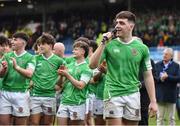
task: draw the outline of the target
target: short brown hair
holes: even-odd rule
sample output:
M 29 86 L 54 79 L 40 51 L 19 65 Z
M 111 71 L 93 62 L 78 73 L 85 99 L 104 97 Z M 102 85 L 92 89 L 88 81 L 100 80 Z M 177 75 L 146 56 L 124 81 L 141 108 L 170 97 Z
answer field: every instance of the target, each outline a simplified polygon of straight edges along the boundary
M 120 12 L 116 15 L 115 20 L 120 18 L 123 19 L 128 19 L 128 21 L 132 21 L 134 24 L 136 22 L 136 18 L 135 14 L 131 13 L 133 12 L 127 11 L 122 11 Z
M 89 47 L 92 47 L 93 51 L 94 53 L 95 51 L 98 47 L 97 43 L 95 42 L 97 41 L 91 40 L 90 41 Z
M 84 37 L 78 37 L 80 38 L 76 39 L 74 43 L 78 42 L 79 41 L 85 42 L 85 43 L 89 45 L 90 44 L 90 40 L 88 38 Z
M 87 43 L 80 41 L 78 41 L 73 44 L 73 48 L 78 47 L 84 49 L 85 52 L 84 57 L 86 58 L 88 56 L 89 50 L 89 45 Z
M 49 45 L 54 45 L 55 43 L 55 38 L 51 35 L 47 33 L 43 33 L 36 41 L 37 44 L 45 44 L 45 43 Z

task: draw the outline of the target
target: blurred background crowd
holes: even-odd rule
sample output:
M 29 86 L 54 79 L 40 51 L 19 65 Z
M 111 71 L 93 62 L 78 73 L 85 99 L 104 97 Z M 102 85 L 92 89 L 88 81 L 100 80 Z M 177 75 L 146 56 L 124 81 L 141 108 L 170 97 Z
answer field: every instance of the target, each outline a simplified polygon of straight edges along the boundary
M 28 44 L 27 49 L 31 49 L 36 39 L 40 36 L 42 32 L 46 32 L 50 33 L 55 37 L 58 42 L 63 42 L 67 48 L 66 53 L 70 53 L 72 49 L 71 46 L 74 40 L 81 36 L 84 36 L 97 41 L 98 43 L 102 37 L 102 33 L 113 30 L 113 18 L 116 13 L 122 10 L 134 10 L 134 12 L 137 16 L 137 24 L 135 29 L 134 34 L 142 39 L 144 43 L 150 47 L 176 46 L 180 44 L 180 12 L 178 6 L 178 0 L 167 0 L 165 3 L 161 0 L 154 1 L 146 0 L 148 1 L 138 0 L 102 0 L 98 1 L 92 0 L 93 1 L 78 0 L 74 1 L 68 0 L 67 1 L 61 0 L 62 1 L 54 0 L 53 1 L 45 0 L 25 0 L 24 1 L 18 0 L 18 1 L 14 0 L 1 0 L 0 9 L 3 13 L 0 14 L 0 34 L 4 34 L 8 37 L 11 37 L 12 34 L 17 31 L 25 31 L 31 36 L 31 40 Z M 11 13 L 11 11 L 15 11 L 15 13 Z

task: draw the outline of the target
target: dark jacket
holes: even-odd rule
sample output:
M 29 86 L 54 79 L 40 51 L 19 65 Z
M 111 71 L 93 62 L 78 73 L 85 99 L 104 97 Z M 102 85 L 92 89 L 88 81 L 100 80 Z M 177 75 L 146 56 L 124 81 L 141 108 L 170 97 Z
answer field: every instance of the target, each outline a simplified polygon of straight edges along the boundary
M 148 94 L 144 83 L 143 73 L 141 70 L 139 74 L 139 79 L 141 83 L 140 93 L 141 95 L 140 99 L 141 103 L 141 109 L 144 110 L 148 110 L 148 107 L 150 102 Z M 152 72 L 153 75 L 155 81 L 157 77 L 156 72 L 155 64 L 153 60 L 151 58 Z
M 157 102 L 172 103 L 176 103 L 177 95 L 176 96 L 177 92 L 177 84 L 180 80 L 180 69 L 179 64 L 175 63 L 177 62 L 172 61 L 172 63 L 168 65 L 168 68 L 164 71 L 168 74 L 168 78 L 167 78 L 162 82 L 160 79 L 160 72 L 162 72 L 164 67 L 163 61 L 159 61 L 161 62 L 156 63 L 156 70 L 158 78 L 157 77 L 155 88 L 156 86 L 156 94 Z

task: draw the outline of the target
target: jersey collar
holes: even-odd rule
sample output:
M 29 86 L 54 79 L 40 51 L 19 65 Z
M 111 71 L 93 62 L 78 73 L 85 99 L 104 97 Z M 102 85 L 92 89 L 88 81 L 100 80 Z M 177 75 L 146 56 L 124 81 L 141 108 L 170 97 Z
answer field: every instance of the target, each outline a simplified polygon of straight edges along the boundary
M 117 39 L 120 43 L 125 44 L 127 45 L 132 43 L 134 39 L 132 36 L 132 38 L 129 42 L 125 42 L 121 41 L 119 37 Z
M 27 51 L 25 51 L 19 55 L 16 54 L 14 50 L 14 54 L 16 57 L 20 57 L 24 55 Z
M 78 64 L 76 63 L 78 62 L 75 62 L 75 66 L 78 66 L 82 64 L 86 63 L 85 59 L 84 61 Z
M 42 53 L 42 57 L 47 60 L 51 58 L 52 57 L 53 57 L 54 54 L 52 52 L 51 56 L 50 55 L 47 59 Z

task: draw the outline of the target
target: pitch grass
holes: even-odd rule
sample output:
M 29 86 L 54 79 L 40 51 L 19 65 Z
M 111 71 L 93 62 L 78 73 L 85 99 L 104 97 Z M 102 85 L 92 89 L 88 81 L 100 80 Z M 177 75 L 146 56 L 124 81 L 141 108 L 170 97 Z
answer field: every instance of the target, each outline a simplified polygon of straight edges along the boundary
M 153 126 L 154 125 L 155 126 L 156 124 L 156 117 L 152 118 L 149 118 L 149 126 Z M 176 126 L 180 126 L 180 120 L 177 115 L 177 114 L 176 112 L 175 117 Z M 165 124 L 168 125 L 167 114 L 166 117 Z M 56 117 L 54 126 L 57 126 L 57 119 Z
M 156 125 L 156 117 L 152 118 L 149 118 L 149 125 Z M 177 126 L 180 126 L 180 120 L 177 115 L 177 112 L 175 115 L 175 121 Z M 165 125 L 166 125 L 170 124 L 168 122 L 167 115 L 164 116 L 166 116 Z

